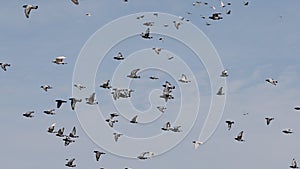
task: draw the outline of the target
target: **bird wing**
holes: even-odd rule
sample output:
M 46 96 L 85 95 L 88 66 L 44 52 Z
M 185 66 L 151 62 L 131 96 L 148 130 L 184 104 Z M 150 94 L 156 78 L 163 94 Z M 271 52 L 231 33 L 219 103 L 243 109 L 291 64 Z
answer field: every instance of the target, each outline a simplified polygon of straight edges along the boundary
M 135 69 L 131 71 L 131 75 L 136 75 L 137 73 L 140 69 Z
M 133 117 L 131 121 L 133 122 L 137 122 L 137 118 L 138 116 L 137 115 Z
M 92 103 L 94 102 L 95 98 L 95 93 L 92 93 L 92 94 L 88 99 L 89 102 Z

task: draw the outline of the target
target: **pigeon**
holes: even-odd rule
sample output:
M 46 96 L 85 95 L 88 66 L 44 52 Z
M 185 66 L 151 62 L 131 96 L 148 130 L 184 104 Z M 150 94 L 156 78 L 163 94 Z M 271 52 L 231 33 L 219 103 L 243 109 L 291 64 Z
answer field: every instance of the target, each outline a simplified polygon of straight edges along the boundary
M 154 16 L 158 17 L 158 13 L 153 13 Z
M 35 111 L 28 111 L 24 113 L 23 112 L 23 116 L 28 117 L 26 118 L 31 118 L 35 116 L 33 116 L 34 112 Z
M 192 81 L 188 80 L 187 79 L 187 78 L 185 74 L 182 74 L 181 77 L 182 78 L 177 81 L 184 83 L 188 83 Z
M 158 80 L 159 78 L 155 76 L 150 76 L 149 78 L 153 80 Z
M 29 15 L 32 9 L 38 9 L 38 6 L 34 5 L 23 5 L 23 8 L 25 8 L 24 12 L 27 19 L 28 17 L 29 19 Z
M 46 114 L 50 115 L 54 115 L 55 114 L 54 110 L 55 112 L 55 109 L 50 109 L 52 110 L 44 110 L 43 112 Z
M 272 120 L 274 120 L 274 118 L 272 118 L 266 117 L 265 120 L 266 120 L 266 124 L 269 125 Z
M 222 0 L 218 0 L 220 1 L 220 5 L 222 8 L 226 7 L 223 1 Z
M 110 85 L 110 80 L 107 80 L 101 84 L 100 87 L 105 89 L 109 89 L 113 86 Z
M 167 89 L 175 89 L 175 85 L 174 87 L 170 82 L 166 81 L 164 85 L 161 85 Z
M 71 102 L 71 109 L 74 110 L 75 110 L 75 106 L 77 102 L 82 102 L 82 99 L 70 98 L 69 99 Z
M 206 26 L 210 26 L 211 24 L 212 23 L 206 22 Z
M 203 142 L 196 140 L 198 141 L 194 141 L 192 142 L 194 145 L 194 149 L 196 149 L 200 146 L 199 145 L 205 144 Z
M 173 21 L 174 25 L 177 30 L 179 29 L 179 27 L 182 23 L 178 21 Z
M 7 63 L 0 63 L 1 68 L 5 71 L 7 71 L 7 68 L 5 67 L 10 67 L 11 65 Z
M 171 92 L 171 90 L 167 88 L 163 90 L 163 94 L 159 97 L 165 99 L 165 103 L 166 102 L 170 99 L 174 99 L 174 97 L 170 94 Z
M 118 52 L 117 56 L 113 57 L 115 60 L 124 60 L 124 58 L 121 52 Z
M 168 60 L 172 60 L 174 57 L 175 56 L 168 56 Z
M 152 48 L 152 49 L 155 53 L 159 55 L 162 49 L 163 48 L 161 48 L 155 47 L 157 48 Z
M 113 118 L 111 116 L 110 118 L 105 120 L 105 121 L 109 123 L 107 124 L 111 127 L 115 126 L 114 125 L 114 123 L 118 122 L 118 120 L 113 120 Z
M 231 10 L 226 10 L 226 14 L 229 15 L 231 14 Z
M 137 72 L 141 69 L 135 69 L 131 71 L 130 75 L 127 75 L 127 77 L 132 78 L 139 78 L 141 77 L 137 75 Z
M 115 142 L 119 141 L 117 140 L 124 134 L 118 133 L 113 133 Z
M 99 103 L 95 101 L 95 93 L 91 93 L 93 94 L 88 98 L 85 98 L 87 102 L 86 103 L 90 105 L 94 105 Z
M 228 77 L 228 70 L 226 69 L 222 71 L 220 76 L 223 77 Z
M 76 135 L 76 127 L 74 126 L 72 130 L 69 134 L 69 137 L 74 138 L 78 138 L 80 136 Z
M 234 121 L 230 121 L 228 120 L 224 122 L 228 123 L 227 124 L 228 128 L 229 131 L 231 129 L 232 125 L 233 123 L 234 125 Z
M 137 158 L 143 160 L 151 158 L 153 155 L 154 157 L 154 153 L 152 152 L 144 152 L 140 154 Z
M 79 5 L 79 1 L 77 0 L 71 0 L 75 5 Z
M 225 94 L 223 91 L 223 87 L 220 87 L 217 93 L 217 95 L 219 95 L 220 96 Z
M 98 151 L 95 150 L 94 152 L 96 157 L 96 161 L 100 161 L 99 160 L 101 156 L 101 155 L 106 154 L 106 153 Z
M 248 6 L 249 4 L 249 2 L 247 1 L 243 1 L 244 6 Z
M 297 165 L 297 163 L 295 159 L 293 157 L 292 162 L 292 164 L 288 167 L 293 168 L 299 168 Z
M 175 127 L 171 127 L 170 130 L 170 131 L 177 132 L 182 132 L 182 130 L 180 130 L 181 126 L 173 126 Z
M 47 92 L 49 90 L 47 89 L 52 89 L 53 87 L 49 85 L 44 85 L 40 87 L 42 88 L 42 89 Z
M 144 34 L 144 32 L 140 34 L 142 38 L 147 39 L 151 39 L 154 37 L 150 36 L 150 28 L 147 28 L 145 32 Z
M 60 108 L 62 104 L 67 102 L 68 101 L 57 99 L 59 100 L 55 100 L 57 104 L 57 108 Z
M 271 78 L 267 78 L 266 81 L 271 84 L 276 86 L 278 82 L 278 81 Z
M 75 82 L 74 87 L 75 87 L 79 89 L 80 90 L 85 89 L 83 88 L 87 88 L 86 87 L 80 84 L 76 84 Z
M 288 128 L 289 129 L 284 129 L 282 132 L 286 134 L 292 134 L 293 133 L 292 129 Z
M 144 15 L 140 15 L 142 16 L 139 16 L 135 19 L 140 19 L 144 18 Z
M 137 117 L 137 115 L 133 117 L 130 121 L 130 123 L 138 123 L 137 120 L 138 115 Z
M 293 109 L 297 110 L 300 110 L 300 107 L 296 107 Z
M 60 63 L 62 65 L 66 64 L 68 63 L 62 61 L 67 57 L 63 56 L 59 56 L 55 58 L 56 59 L 51 62 L 59 65 Z
M 92 16 L 92 14 L 91 13 L 87 13 L 84 15 L 88 16 Z
M 63 137 L 66 136 L 62 133 L 64 133 L 64 127 L 60 129 L 56 132 L 58 133 L 55 135 L 59 137 Z
M 147 22 L 143 23 L 143 25 L 148 26 L 154 26 L 154 22 Z
M 158 106 L 156 107 L 160 112 L 164 113 L 167 108 L 163 106 Z
M 48 128 L 47 132 L 50 133 L 56 133 L 56 131 L 54 131 L 56 123 L 54 123 L 49 127 Z
M 76 167 L 76 165 L 72 163 L 75 161 L 75 158 L 71 158 L 73 159 L 65 159 L 67 160 L 67 164 L 66 162 L 65 166 L 70 167 Z
M 237 136 L 235 139 L 236 140 L 242 142 L 244 141 L 242 137 L 243 137 L 243 131 L 241 131 Z
M 222 14 L 220 13 L 213 13 L 212 16 L 209 16 L 209 19 L 216 20 L 220 20 L 224 18 L 220 16 Z
M 74 140 L 72 140 L 69 136 L 65 136 L 64 140 L 63 138 L 64 144 L 66 146 L 67 146 L 71 143 L 76 141 Z
M 118 117 L 120 115 L 118 113 L 114 112 L 110 114 L 111 119 L 115 117 Z
M 164 127 L 160 128 L 164 131 L 169 131 L 171 127 L 171 126 L 170 122 L 167 122 Z

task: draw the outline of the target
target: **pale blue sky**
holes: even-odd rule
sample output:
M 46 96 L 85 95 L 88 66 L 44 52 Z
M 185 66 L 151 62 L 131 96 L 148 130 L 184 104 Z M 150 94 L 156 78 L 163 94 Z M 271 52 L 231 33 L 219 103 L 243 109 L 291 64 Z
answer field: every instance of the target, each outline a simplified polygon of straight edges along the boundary
M 223 168 L 288 168 L 293 157 L 300 162 L 300 153 L 298 147 L 300 138 L 298 120 L 300 114 L 292 109 L 299 104 L 299 66 L 300 60 L 299 35 L 300 23 L 298 23 L 300 2 L 295 0 L 285 1 L 281 0 L 269 2 L 265 1 L 251 1 L 248 7 L 243 7 L 243 1 L 232 1 L 231 14 L 220 21 L 209 21 L 212 25 L 207 27 L 199 15 L 210 15 L 213 11 L 208 6 L 192 7 L 192 0 L 150 0 L 129 0 L 128 4 L 120 0 L 81 0 L 79 6 L 74 6 L 70 0 L 40 1 L 36 0 L 18 1 L 13 0 L 3 2 L 0 14 L 1 30 L 0 43 L 0 62 L 7 62 L 11 65 L 6 72 L 0 70 L 1 94 L 1 114 L 0 126 L 3 130 L 0 143 L 1 152 L 1 168 L 7 169 L 26 168 L 64 168 L 65 158 L 76 157 L 77 169 L 96 168 L 121 168 L 130 167 L 134 169 L 167 168 L 189 168 L 193 169 L 204 168 L 218 169 Z M 146 161 L 118 157 L 108 152 L 99 162 L 95 161 L 93 149 L 105 151 L 93 143 L 81 128 L 75 112 L 70 109 L 69 103 L 61 107 L 53 117 L 42 114 L 43 110 L 55 108 L 55 99 L 68 99 L 72 94 L 72 79 L 75 63 L 81 49 L 90 36 L 100 28 L 111 21 L 123 16 L 139 12 L 149 12 L 153 11 L 187 17 L 210 39 L 218 52 L 225 68 L 230 71 L 227 79 L 226 104 L 221 123 L 212 137 L 195 151 L 191 142 L 198 138 L 210 101 L 210 87 L 208 75 L 201 62 L 197 63 L 194 59 L 186 59 L 183 54 L 193 54 L 177 46 L 181 44 L 171 38 L 162 43 L 158 41 L 147 42 L 148 47 L 162 46 L 185 59 L 193 71 L 198 83 L 201 97 L 201 111 L 192 130 L 178 146 L 164 154 Z M 117 62 L 109 58 L 118 53 L 120 47 L 128 47 L 125 41 L 113 47 L 104 61 L 105 65 L 98 70 L 96 80 L 96 93 L 99 103 L 110 103 L 102 108 L 107 112 L 113 111 L 110 96 L 107 92 L 97 87 L 113 73 L 104 71 L 116 67 Z M 170 102 L 167 113 L 158 120 L 134 132 L 124 123 L 117 124 L 116 129 L 134 136 L 156 135 L 166 120 L 175 120 L 178 100 L 179 90 L 174 90 L 175 100 Z M 68 134 L 74 125 L 78 128 L 79 140 L 65 148 L 61 139 L 46 133 L 47 127 L 56 121 L 58 128 L 64 126 Z M 160 75 L 165 78 L 155 83 L 145 78 L 131 84 L 138 91 L 142 91 L 142 86 L 159 86 L 167 79 L 175 83 L 177 79 L 172 79 L 166 75 Z M 143 111 L 148 103 L 143 93 L 135 92 L 132 99 L 137 107 Z M 31 11 L 30 18 L 26 19 L 22 7 L 25 4 L 39 5 L 39 9 Z M 54 65 L 51 61 L 58 55 L 66 55 L 67 65 Z M 133 47 L 121 50 L 128 55 L 141 45 L 133 39 L 126 39 Z M 243 129 L 246 142 L 238 143 L 233 138 Z M 35 109 L 35 117 L 31 119 L 23 118 L 22 113 Z M 280 81 L 276 87 L 264 82 L 269 76 Z M 230 119 L 235 121 L 231 131 L 228 131 L 224 121 Z M 54 88 L 46 93 L 39 87 L 44 84 L 51 84 Z M 270 126 L 266 126 L 264 119 L 267 115 L 275 118 Z M 292 128 L 295 132 L 288 136 L 280 131 L 285 128 Z M 219 0 L 207 1 L 215 5 L 218 11 L 225 12 L 218 7 Z M 249 116 L 242 116 L 245 112 L 249 112 Z M 152 74 L 145 71 L 144 76 Z M 89 18 L 85 13 L 92 13 Z M 185 13 L 190 11 L 192 15 Z M 142 131 L 147 130 L 146 134 Z

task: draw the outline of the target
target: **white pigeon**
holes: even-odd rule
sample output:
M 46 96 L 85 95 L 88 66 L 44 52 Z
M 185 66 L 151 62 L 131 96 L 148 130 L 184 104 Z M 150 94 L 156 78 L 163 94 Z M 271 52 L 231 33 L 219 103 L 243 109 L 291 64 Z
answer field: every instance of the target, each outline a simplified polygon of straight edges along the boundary
M 137 72 L 141 69 L 135 69 L 131 71 L 130 75 L 127 75 L 127 77 L 132 78 L 139 78 L 141 77 L 137 75 Z
M 223 87 L 220 87 L 217 93 L 217 95 L 222 96 L 220 95 L 225 95 L 225 93 L 223 91 Z
M 38 6 L 32 5 L 23 5 L 23 8 L 25 8 L 24 12 L 27 19 L 28 17 L 29 19 L 29 15 L 32 9 L 38 9 Z
M 79 5 L 79 1 L 77 0 L 71 0 L 75 5 Z
M 8 69 L 5 67 L 10 67 L 11 65 L 7 63 L 0 63 L 1 68 L 5 71 Z
M 220 76 L 223 77 L 228 77 L 228 70 L 226 69 L 222 71 Z
M 164 131 L 169 131 L 171 129 L 171 125 L 170 122 L 167 122 L 164 126 L 164 127 L 160 128 Z
M 223 9 L 225 6 L 225 5 L 223 1 L 222 0 L 218 0 L 220 1 L 220 5 Z
M 160 53 L 162 49 L 163 48 L 154 47 L 156 48 L 152 48 L 152 49 L 156 54 L 160 54 Z
M 181 126 L 173 126 L 175 127 L 171 127 L 170 130 L 170 131 L 177 132 L 182 132 L 181 128 L 180 130 Z
M 99 103 L 94 100 L 96 100 L 95 97 L 95 93 L 92 93 L 92 96 L 91 94 L 89 98 L 85 98 L 87 102 L 85 103 L 92 105 L 98 104 Z
M 197 140 L 192 142 L 194 145 L 194 149 L 197 149 L 199 146 L 200 145 L 204 144 L 203 143 L 203 142 Z
M 265 80 L 271 84 L 276 86 L 278 82 L 279 81 L 272 79 L 274 78 L 268 78 Z
M 121 52 L 118 52 L 117 56 L 114 57 L 115 60 L 124 60 L 124 58 Z
M 52 89 L 52 86 L 48 85 L 42 85 L 41 88 L 45 91 L 46 91 L 47 93 L 48 89 Z
M 63 64 L 61 65 L 68 64 L 62 60 L 66 59 L 66 57 L 64 56 L 59 56 L 55 58 L 56 59 L 51 62 L 57 64 Z
M 188 83 L 192 81 L 188 80 L 185 74 L 182 74 L 181 79 L 180 79 L 177 81 L 184 83 Z

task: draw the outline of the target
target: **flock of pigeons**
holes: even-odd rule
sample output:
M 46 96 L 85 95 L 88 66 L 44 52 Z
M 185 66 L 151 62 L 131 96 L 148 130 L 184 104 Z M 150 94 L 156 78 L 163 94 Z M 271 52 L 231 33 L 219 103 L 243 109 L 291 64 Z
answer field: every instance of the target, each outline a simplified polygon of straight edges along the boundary
M 64 133 L 65 128 L 63 127 L 55 131 L 56 123 L 52 123 L 48 128 L 47 132 L 52 134 L 59 138 L 61 138 L 65 146 L 67 146 L 76 141 L 79 137 L 76 133 L 76 129 L 75 125 L 69 134 Z M 116 100 L 122 98 L 129 98 L 134 90 L 130 89 L 125 89 L 113 88 L 110 84 L 110 80 L 107 80 L 98 87 L 105 89 L 110 89 L 113 99 Z M 162 86 L 163 88 L 160 98 L 164 99 L 166 103 L 169 99 L 174 99 L 172 92 L 176 87 L 166 80 Z M 169 121 L 160 129 L 164 131 L 182 132 L 181 126 L 172 126 Z M 150 26 L 153 26 L 154 22 L 148 22 L 143 24 L 148 27 L 145 32 L 140 34 L 141 38 L 146 39 L 150 39 L 154 38 L 150 34 Z M 120 115 L 114 112 L 110 114 L 109 118 L 105 120 L 110 127 L 114 127 L 114 124 L 118 122 L 116 118 Z M 31 11 L 38 9 L 38 5 L 23 5 L 25 17 L 29 18 Z M 207 17 L 202 15 L 201 18 L 204 19 L 219 20 L 223 19 L 221 12 L 215 12 Z M 219 0 L 221 9 L 225 9 L 225 14 L 230 16 L 231 10 L 227 8 L 231 6 L 230 2 L 225 3 L 221 0 Z M 93 105 L 99 104 L 98 103 L 95 98 L 95 93 L 92 93 L 89 97 L 85 98 L 86 104 Z M 192 5 L 195 6 L 209 6 L 212 10 L 216 10 L 216 6 L 210 4 L 207 2 L 194 1 Z M 141 69 L 133 69 L 127 77 L 127 78 L 138 79 L 142 77 L 138 73 Z M 137 158 L 142 160 L 150 158 L 154 156 L 154 152 L 147 151 L 149 152 L 142 152 Z M 64 56 L 58 56 L 51 62 L 55 64 L 62 65 L 68 64 L 63 61 L 67 58 Z M 72 111 L 76 109 L 76 104 L 84 100 L 71 97 L 69 99 Z M 65 166 L 70 167 L 76 167 L 75 158 L 66 159 L 66 162 Z M 244 131 L 240 131 L 234 139 L 239 142 L 245 142 L 243 135 Z M 64 104 L 68 102 L 67 100 L 55 99 L 57 110 Z M 94 150 L 96 161 L 99 161 L 101 156 L 107 153 L 96 150 Z M 187 83 L 191 82 L 184 73 L 178 81 L 182 83 Z M 34 111 L 28 111 L 22 114 L 27 118 L 34 118 Z M 6 69 L 12 65 L 8 63 L 1 62 L 0 65 L 4 72 L 8 70 Z M 265 81 L 275 86 L 278 84 L 278 81 L 268 77 Z M 54 88 L 51 85 L 42 85 L 40 88 L 46 92 Z M 235 122 L 231 120 L 225 120 L 228 129 L 230 131 Z M 125 59 L 120 51 L 113 59 L 121 61 Z M 194 147 L 196 149 L 203 143 L 200 139 L 193 141 Z M 48 109 L 43 112 L 48 115 L 55 115 L 55 109 Z M 123 134 L 119 133 L 112 133 L 116 143 Z M 228 70 L 223 70 L 220 75 L 223 79 L 229 76 Z M 266 125 L 270 125 L 274 118 L 272 117 L 265 117 Z M 292 162 L 289 168 L 298 168 L 296 160 L 292 158 Z M 162 114 L 167 109 L 165 106 L 158 105 L 157 108 Z M 79 90 L 86 89 L 86 87 L 78 83 L 73 86 Z M 225 95 L 222 87 L 220 87 L 216 94 L 220 96 Z M 288 128 L 281 131 L 286 134 L 291 134 L 293 133 L 292 129 Z M 173 21 L 175 28 L 178 29 L 182 23 L 178 21 Z M 137 115 L 130 120 L 130 123 L 138 123 Z M 160 54 L 162 48 L 153 48 L 153 50 L 156 54 Z M 71 0 L 75 5 L 79 5 L 79 0 Z M 159 77 L 151 76 L 148 79 L 155 80 L 159 79 Z M 248 7 L 249 2 L 244 1 L 243 5 Z M 180 17 L 181 20 L 190 21 L 184 17 Z M 212 24 L 207 21 L 206 22 L 207 27 Z M 145 16 L 140 16 L 136 19 L 141 19 Z M 295 110 L 300 110 L 300 107 L 295 107 Z M 170 60 L 174 57 L 169 57 L 168 60 Z M 156 12 L 153 14 L 159 16 Z M 188 14 L 192 14 L 190 11 Z M 91 14 L 87 15 L 91 17 Z M 159 40 L 163 40 L 161 37 Z M 127 0 L 123 2 L 128 2 Z

